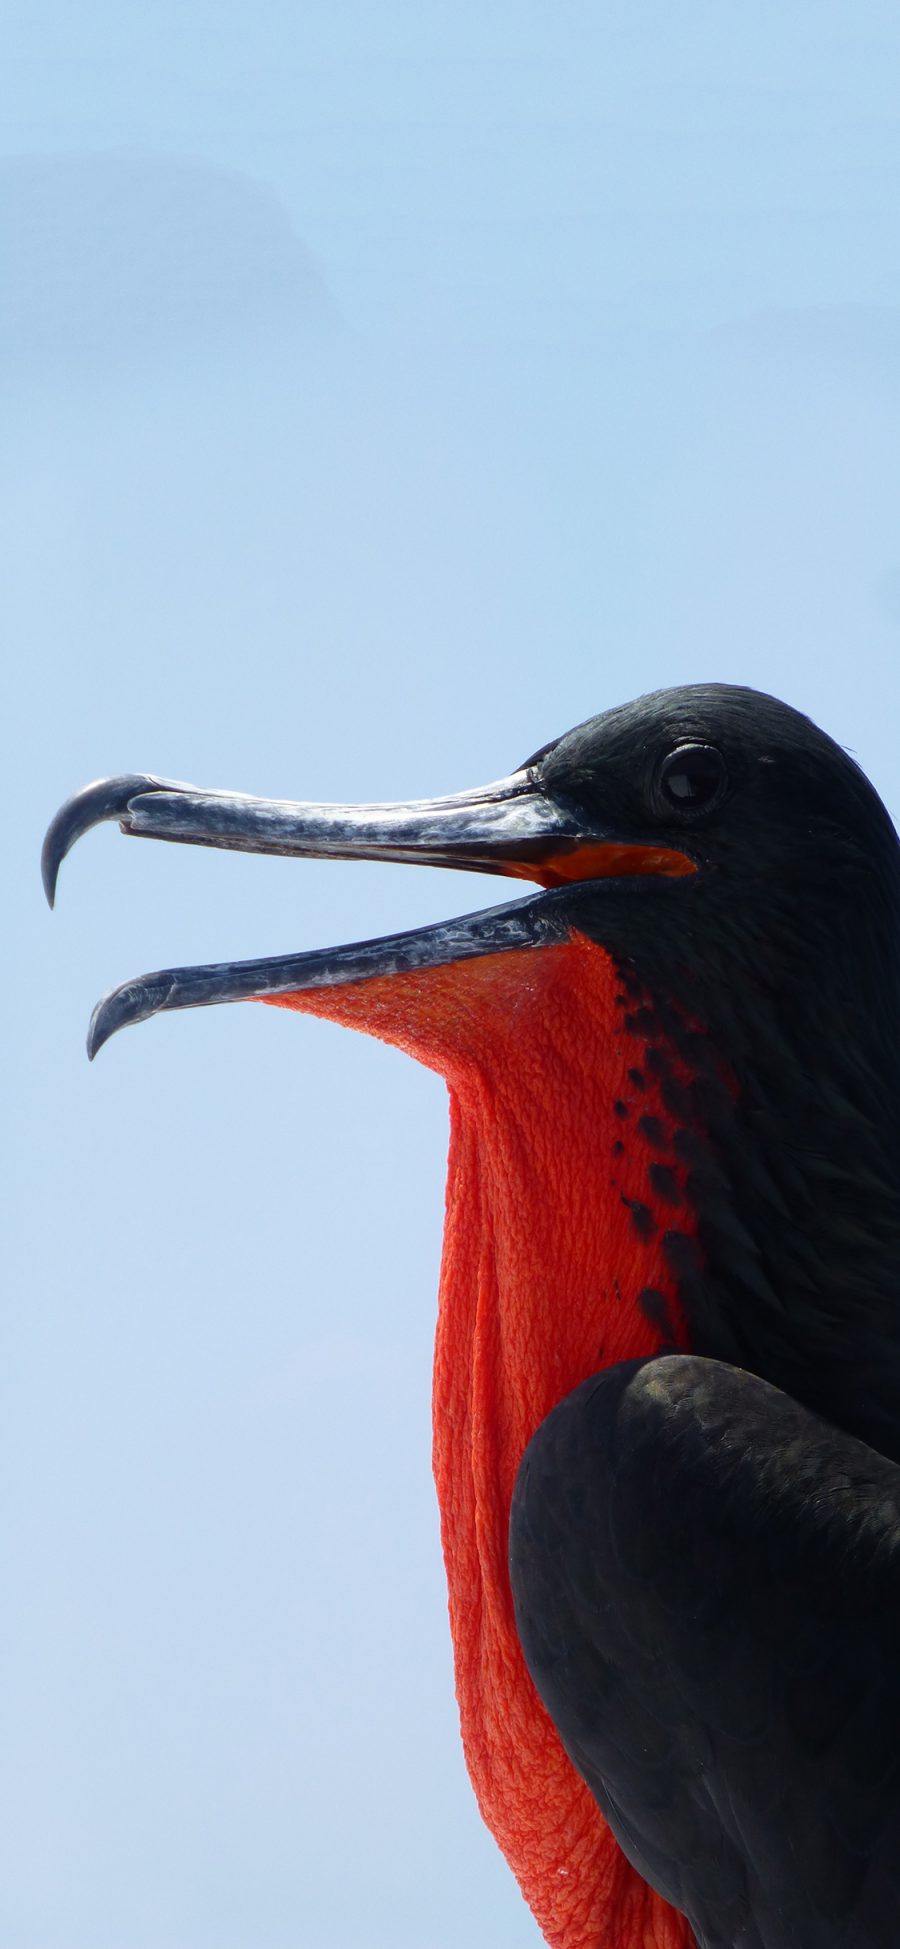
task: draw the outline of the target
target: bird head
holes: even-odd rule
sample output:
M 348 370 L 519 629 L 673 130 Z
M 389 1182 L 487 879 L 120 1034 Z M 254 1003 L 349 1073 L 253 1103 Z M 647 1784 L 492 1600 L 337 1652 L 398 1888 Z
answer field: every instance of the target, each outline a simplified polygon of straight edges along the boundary
M 893 917 L 885 894 L 897 881 L 897 848 L 892 826 L 876 794 L 852 759 L 805 717 L 774 699 L 737 686 L 703 685 L 660 691 L 600 714 L 553 741 L 495 784 L 430 801 L 355 806 L 272 801 L 135 774 L 101 781 L 70 798 L 49 827 L 43 855 L 44 883 L 52 906 L 61 861 L 77 838 L 96 823 L 116 819 L 126 835 L 297 857 L 368 859 L 459 868 L 537 883 L 543 892 L 440 924 L 349 946 L 242 962 L 163 970 L 122 984 L 103 999 L 93 1017 L 88 1044 L 92 1056 L 118 1028 L 167 1010 L 253 998 L 280 999 L 477 962 L 545 950 L 581 932 L 619 958 L 650 960 L 656 981 L 688 989 L 695 1004 L 718 980 L 729 951 L 758 959 L 760 975 L 796 987 L 815 957 L 845 964 L 847 936 L 860 926 L 879 939 Z

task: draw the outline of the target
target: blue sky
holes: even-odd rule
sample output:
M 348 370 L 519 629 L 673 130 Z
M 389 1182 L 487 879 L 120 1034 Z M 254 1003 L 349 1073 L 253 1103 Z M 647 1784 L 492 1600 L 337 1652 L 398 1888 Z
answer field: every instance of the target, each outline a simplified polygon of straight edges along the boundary
M 273 953 L 378 933 L 484 904 L 482 882 L 397 869 L 296 864 L 90 837 L 66 865 L 53 921 L 41 906 L 36 858 L 45 822 L 68 790 L 101 773 L 141 769 L 274 795 L 334 799 L 425 795 L 493 778 L 578 718 L 657 684 L 714 678 L 759 684 L 806 708 L 861 758 L 895 814 L 900 810 L 900 276 L 897 10 L 887 5 L 386 5 L 44 5 L 12 5 L 0 85 L 3 622 L 12 689 L 7 1055 L 14 1100 L 5 1170 L 9 1259 L 0 1366 L 0 1816 L 0 1940 L 17 1949 L 518 1949 L 538 1936 L 472 1802 L 459 1751 L 429 1455 L 430 1363 L 447 1119 L 440 1083 L 393 1052 L 326 1025 L 251 1006 L 174 1016 L 121 1036 L 89 1070 L 82 1039 L 92 1001 L 117 979 L 167 963 Z

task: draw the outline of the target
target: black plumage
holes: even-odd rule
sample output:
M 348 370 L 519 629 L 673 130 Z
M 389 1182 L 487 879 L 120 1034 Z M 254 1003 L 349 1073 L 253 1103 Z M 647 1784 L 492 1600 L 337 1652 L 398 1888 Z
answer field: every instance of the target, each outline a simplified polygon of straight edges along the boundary
M 711 1360 L 682 1355 L 616 1366 L 584 1383 L 547 1417 L 527 1452 L 517 1480 L 511 1528 L 511 1569 L 518 1629 L 533 1678 L 568 1750 L 633 1864 L 692 1924 L 702 1949 L 891 1949 L 900 1919 L 900 1724 L 900 1473 L 895 1465 L 755 1376 Z

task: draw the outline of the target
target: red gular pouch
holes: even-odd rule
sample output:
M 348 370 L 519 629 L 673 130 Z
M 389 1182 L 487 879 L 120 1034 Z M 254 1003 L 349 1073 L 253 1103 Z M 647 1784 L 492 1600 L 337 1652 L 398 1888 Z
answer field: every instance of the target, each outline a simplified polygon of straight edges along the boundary
M 687 1079 L 676 1050 L 649 1048 L 633 999 L 606 950 L 575 932 L 566 942 L 265 999 L 342 1023 L 396 1045 L 445 1077 L 451 1098 L 451 1131 L 434 1377 L 434 1469 L 440 1506 L 461 1725 L 467 1763 L 481 1809 L 552 1949 L 685 1949 L 694 1941 L 688 1923 L 646 1885 L 623 1855 L 536 1695 L 515 1630 L 507 1562 L 510 1505 L 518 1466 L 530 1438 L 549 1411 L 593 1372 L 620 1361 L 686 1345 L 685 1330 L 665 1252 L 666 1234 L 696 1232 L 662 1078 Z

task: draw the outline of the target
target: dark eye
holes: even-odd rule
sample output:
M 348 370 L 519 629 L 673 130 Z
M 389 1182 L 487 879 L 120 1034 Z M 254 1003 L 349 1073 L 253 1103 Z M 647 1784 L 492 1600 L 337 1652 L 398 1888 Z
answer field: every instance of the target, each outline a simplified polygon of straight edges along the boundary
M 723 758 L 717 748 L 701 744 L 684 744 L 671 751 L 663 761 L 658 776 L 658 786 L 663 799 L 678 811 L 707 810 L 722 797 L 727 783 L 727 772 Z

